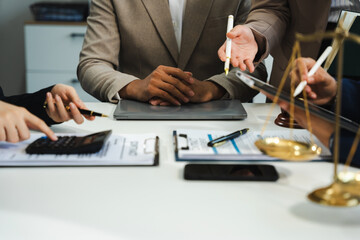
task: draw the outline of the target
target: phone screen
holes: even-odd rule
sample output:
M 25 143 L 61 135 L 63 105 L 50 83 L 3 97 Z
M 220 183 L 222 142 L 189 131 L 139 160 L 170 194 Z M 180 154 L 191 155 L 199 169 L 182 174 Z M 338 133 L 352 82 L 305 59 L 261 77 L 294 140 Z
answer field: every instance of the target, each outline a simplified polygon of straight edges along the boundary
M 278 174 L 273 166 L 269 165 L 257 164 L 236 164 L 238 165 L 230 164 L 189 164 L 185 166 L 184 174 L 184 178 L 188 180 L 232 180 L 255 181 L 276 181 L 278 178 Z
M 230 172 L 230 176 L 240 176 L 249 177 L 262 176 L 262 173 L 260 172 L 258 168 L 245 168 L 242 166 L 236 166 L 232 167 Z

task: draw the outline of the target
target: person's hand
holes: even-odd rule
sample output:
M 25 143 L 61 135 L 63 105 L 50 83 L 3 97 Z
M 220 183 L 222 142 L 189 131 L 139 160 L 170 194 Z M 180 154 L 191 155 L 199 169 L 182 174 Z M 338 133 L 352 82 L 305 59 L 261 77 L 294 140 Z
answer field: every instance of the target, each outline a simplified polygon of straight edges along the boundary
M 308 58 L 300 58 L 295 61 L 295 64 L 294 68 L 290 74 L 296 86 L 300 83 L 300 75 L 303 81 L 307 81 L 307 86 L 304 88 L 311 101 L 312 102 L 318 105 L 322 105 L 327 103 L 331 101 L 335 97 L 337 89 L 337 84 L 334 78 L 327 73 L 323 68 L 319 68 L 312 76 L 308 77 L 308 71 L 312 68 L 315 63 L 315 60 Z
M 328 121 L 314 115 L 310 113 L 310 120 L 313 134 L 327 147 L 329 147 L 329 141 L 331 136 L 334 131 L 334 124 Z M 293 117 L 296 122 L 302 127 L 308 129 L 309 129 L 308 120 L 307 122 L 306 112 L 302 109 L 296 106 L 294 106 L 294 112 Z M 291 114 L 290 109 L 290 103 L 282 100 L 278 99 L 277 103 L 282 109 L 290 114 Z M 260 92 L 264 94 L 268 98 L 272 100 L 274 100 L 274 96 L 267 93 L 261 90 Z
M 334 124 L 328 121 L 314 115 L 310 113 L 310 120 L 313 134 L 325 145 L 323 146 L 329 147 L 329 142 L 330 138 L 334 131 Z M 294 119 L 298 124 L 304 128 L 309 129 L 309 127 L 305 111 L 299 107 L 295 106 L 294 109 L 294 116 L 293 114 Z M 286 111 L 290 114 L 290 103 L 280 100 L 279 100 L 278 104 L 282 109 Z
M 244 72 L 247 67 L 251 74 L 255 68 L 253 62 L 258 51 L 258 46 L 253 34 L 252 30 L 248 27 L 243 25 L 236 25 L 227 35 L 228 38 L 232 39 L 231 56 L 231 64 L 235 67 L 239 67 Z M 224 61 L 226 60 L 226 40 L 225 42 L 218 51 L 218 55 L 221 60 Z
M 45 124 L 45 122 L 29 112 L 24 108 L 15 106 L 4 102 L 0 101 L 0 141 L 5 141 L 14 143 L 28 139 L 30 135 L 29 129 L 37 130 L 41 131 L 47 135 L 51 140 L 57 140 L 57 138 L 53 131 Z
M 48 116 L 56 122 L 63 122 L 72 119 L 78 124 L 84 123 L 83 115 L 79 112 L 78 108 L 87 109 L 85 105 L 80 99 L 78 95 L 73 87 L 61 84 L 57 84 L 52 88 L 51 92 L 48 92 L 46 96 L 47 107 L 46 109 Z M 96 118 L 93 116 L 84 116 L 90 121 Z M 68 112 L 65 106 L 69 106 L 70 110 Z
M 120 91 L 120 97 L 125 98 L 138 100 L 144 102 L 148 102 L 149 100 L 158 98 L 163 100 L 173 105 L 181 105 L 181 103 L 185 103 L 189 102 L 190 97 L 194 96 L 194 91 L 187 85 L 193 83 L 193 79 L 191 78 L 191 74 L 185 72 L 177 68 L 170 67 L 166 66 L 159 66 L 149 75 L 145 79 L 141 80 L 135 80 L 130 83 L 122 89 Z
M 194 78 L 193 77 L 194 83 L 188 86 L 193 90 L 195 94 L 194 96 L 190 98 L 190 102 L 197 103 L 208 102 L 208 101 L 220 99 L 226 92 L 224 88 L 217 84 L 213 82 L 209 81 L 201 81 Z M 153 105 L 157 105 L 166 106 L 171 104 L 169 103 L 163 99 L 159 98 L 152 98 L 154 99 L 150 99 L 149 103 Z
M 196 94 L 194 96 L 190 98 L 190 102 L 197 103 L 208 102 L 208 101 L 220 99 L 222 97 L 223 97 L 226 92 L 226 90 L 222 87 L 216 83 L 211 81 L 202 81 L 195 79 L 194 78 L 194 83 L 190 86 Z

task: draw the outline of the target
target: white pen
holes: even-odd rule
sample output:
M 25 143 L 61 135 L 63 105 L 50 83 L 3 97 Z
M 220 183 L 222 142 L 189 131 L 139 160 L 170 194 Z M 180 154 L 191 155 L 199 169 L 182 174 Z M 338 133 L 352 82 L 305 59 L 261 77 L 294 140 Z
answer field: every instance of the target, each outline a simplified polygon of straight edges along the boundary
M 325 50 L 308 73 L 308 77 L 312 76 L 316 72 L 323 62 L 324 62 L 331 52 L 332 51 L 332 47 L 330 46 L 325 49 Z M 301 81 L 295 90 L 293 96 L 295 97 L 302 92 L 304 88 L 307 84 L 307 81 Z
M 231 53 L 231 46 L 232 40 L 227 37 L 226 44 L 226 58 L 224 70 L 225 70 L 225 74 L 228 75 L 230 65 Z M 227 29 L 227 33 L 231 31 L 233 27 L 234 20 L 233 15 L 229 15 L 228 18 Z

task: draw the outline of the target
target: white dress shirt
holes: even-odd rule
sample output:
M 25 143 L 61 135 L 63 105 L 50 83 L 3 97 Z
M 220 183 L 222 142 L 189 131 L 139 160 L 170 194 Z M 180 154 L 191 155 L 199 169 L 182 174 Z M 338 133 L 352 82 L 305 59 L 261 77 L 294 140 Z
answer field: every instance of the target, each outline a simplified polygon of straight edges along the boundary
M 182 27 L 184 12 L 185 12 L 186 0 L 169 0 L 169 6 L 173 25 L 176 39 L 178 47 L 178 51 L 180 52 L 181 45 L 182 31 Z

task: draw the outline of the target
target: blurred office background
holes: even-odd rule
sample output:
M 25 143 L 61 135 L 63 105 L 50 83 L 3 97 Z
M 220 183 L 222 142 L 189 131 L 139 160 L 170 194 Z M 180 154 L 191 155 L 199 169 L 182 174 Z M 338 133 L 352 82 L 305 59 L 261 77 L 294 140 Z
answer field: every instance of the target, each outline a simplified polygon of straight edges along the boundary
M 6 89 L 6 95 L 18 94 L 26 91 L 25 80 L 25 61 L 24 38 L 24 25 L 25 21 L 34 20 L 30 10 L 30 5 L 40 1 L 38 0 L 0 0 L 0 83 L 2 87 Z M 86 2 L 89 0 L 77 0 L 73 1 L 65 0 L 46 0 L 46 2 Z
M 28 22 L 33 21 L 34 17 L 31 12 L 30 7 L 32 4 L 41 2 L 64 3 L 87 3 L 91 0 L 48 0 L 44 1 L 38 0 L 0 0 L 0 84 L 3 88 L 6 95 L 12 95 L 27 92 L 32 92 L 44 87 L 61 82 L 75 87 L 83 101 L 97 101 L 82 90 L 80 84 L 76 80 L 76 76 L 75 72 L 78 59 L 78 55 L 81 48 L 82 38 L 78 37 L 74 38 L 71 43 L 65 43 L 60 36 L 52 36 L 59 34 L 68 34 L 67 31 L 75 31 L 70 26 L 63 26 L 64 33 L 59 33 L 61 30 L 47 29 L 38 29 Z M 254 98 L 254 102 L 264 102 L 265 98 L 263 94 L 259 94 Z M 268 58 L 266 62 L 269 75 L 272 67 L 272 58 Z M 25 25 L 27 26 L 26 35 L 27 49 L 25 49 Z M 82 24 L 80 34 L 85 31 L 86 25 Z M 73 67 L 67 66 L 60 66 L 65 62 Z M 27 54 L 28 63 L 26 69 L 26 54 Z M 64 59 L 72 58 L 72 62 Z M 45 65 L 39 70 L 38 66 Z M 73 30 L 65 30 L 70 27 Z M 52 51 L 53 48 L 58 51 Z M 75 32 L 79 32 L 76 28 Z M 62 54 L 57 55 L 58 52 Z

